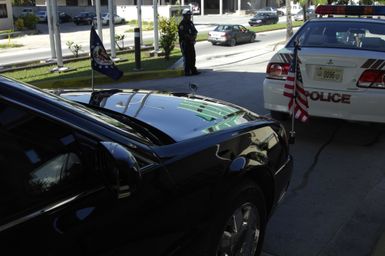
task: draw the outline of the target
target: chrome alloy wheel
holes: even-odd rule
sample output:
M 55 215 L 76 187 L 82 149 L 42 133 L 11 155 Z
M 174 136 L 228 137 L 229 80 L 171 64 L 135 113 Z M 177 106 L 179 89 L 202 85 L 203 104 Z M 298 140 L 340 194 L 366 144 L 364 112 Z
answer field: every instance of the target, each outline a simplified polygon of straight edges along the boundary
M 234 211 L 233 215 L 231 216 L 226 225 L 221 238 L 219 242 L 216 255 L 219 256 L 254 256 L 257 249 L 260 236 L 260 232 L 261 226 L 259 213 L 257 207 L 249 202 L 242 205 Z

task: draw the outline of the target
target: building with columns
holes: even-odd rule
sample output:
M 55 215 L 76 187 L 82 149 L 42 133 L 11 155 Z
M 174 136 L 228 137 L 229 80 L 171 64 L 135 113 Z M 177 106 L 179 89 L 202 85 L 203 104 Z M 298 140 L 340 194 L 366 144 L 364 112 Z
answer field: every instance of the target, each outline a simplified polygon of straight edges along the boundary
M 251 5 L 255 8 L 260 8 L 264 7 L 268 5 L 272 6 L 276 6 L 276 0 L 158 0 L 158 6 L 170 6 L 187 5 L 192 2 L 195 2 L 199 4 L 201 11 L 201 15 L 210 14 L 240 13 L 241 14 L 245 12 Z M 82 7 L 93 6 L 95 5 L 94 0 L 58 0 L 58 6 L 69 6 L 73 7 L 75 6 Z M 115 4 L 118 9 L 120 5 L 121 6 L 136 6 L 139 0 L 115 0 Z M 153 6 L 153 0 L 141 0 L 141 6 Z M 36 0 L 36 6 L 45 6 L 46 0 Z M 101 5 L 105 7 L 108 3 L 108 0 L 101 0 Z

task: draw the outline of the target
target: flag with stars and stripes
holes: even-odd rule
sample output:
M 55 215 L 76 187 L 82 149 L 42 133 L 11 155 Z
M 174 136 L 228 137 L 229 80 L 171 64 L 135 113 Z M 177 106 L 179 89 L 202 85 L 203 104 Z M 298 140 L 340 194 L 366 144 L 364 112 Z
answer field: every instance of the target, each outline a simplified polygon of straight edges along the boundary
M 283 95 L 290 98 L 288 105 L 289 113 L 293 114 L 295 118 L 303 122 L 307 121 L 309 116 L 308 113 L 308 103 L 306 93 L 304 89 L 303 84 L 302 76 L 300 70 L 300 61 L 298 57 L 298 50 L 299 46 L 296 45 L 294 49 L 294 53 L 293 57 L 291 61 L 290 68 L 285 82 Z
M 91 65 L 92 69 L 104 74 L 115 80 L 118 80 L 123 74 L 123 72 L 117 68 L 112 60 L 107 53 L 100 39 L 95 30 L 94 26 L 91 27 L 90 40 L 90 45 Z

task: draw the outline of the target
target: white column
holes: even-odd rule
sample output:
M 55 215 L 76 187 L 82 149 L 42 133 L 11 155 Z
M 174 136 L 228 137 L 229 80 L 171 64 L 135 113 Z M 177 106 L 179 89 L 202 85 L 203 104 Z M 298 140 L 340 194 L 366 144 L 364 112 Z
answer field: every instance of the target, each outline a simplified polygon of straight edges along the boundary
M 153 0 L 153 4 L 154 18 L 154 51 L 154 55 L 157 56 L 159 49 L 159 43 L 158 45 L 159 40 L 158 23 L 158 17 L 157 0 Z
M 219 0 L 219 14 L 222 15 L 223 13 L 223 0 Z
M 140 33 L 140 44 L 143 45 L 142 34 L 142 20 L 141 7 L 142 3 L 141 1 L 143 0 L 137 0 L 137 12 L 138 26 Z
M 204 0 L 201 0 L 200 8 L 201 12 L 201 16 L 205 15 L 204 14 Z
M 238 13 L 240 13 L 241 9 L 241 0 L 238 0 L 238 11 L 237 9 Z
M 111 54 L 111 58 L 114 59 L 116 58 L 115 41 L 115 37 L 114 20 L 113 4 L 113 0 L 108 0 L 108 12 L 110 17 L 109 22 L 110 36 Z
M 57 1 L 53 0 L 52 4 L 53 20 L 54 27 L 55 41 L 57 57 L 57 65 L 59 70 L 64 67 L 63 66 L 62 50 L 61 46 L 60 29 L 60 25 L 57 16 Z
M 51 56 L 52 59 L 56 59 L 56 55 L 55 44 L 54 35 L 53 20 L 52 1 L 53 0 L 47 0 L 46 4 L 47 6 L 47 19 L 49 35 L 50 42 Z
M 101 41 L 103 42 L 102 26 L 101 15 L 101 7 L 100 9 L 101 5 L 100 0 L 95 0 L 96 7 L 97 27 L 98 34 Z

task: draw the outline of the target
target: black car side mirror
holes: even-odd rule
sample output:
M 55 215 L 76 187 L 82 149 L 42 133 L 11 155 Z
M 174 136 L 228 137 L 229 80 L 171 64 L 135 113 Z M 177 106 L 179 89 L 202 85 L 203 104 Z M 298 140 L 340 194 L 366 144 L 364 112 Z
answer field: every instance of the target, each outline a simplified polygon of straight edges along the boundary
M 141 174 L 140 169 L 138 163 L 135 158 L 129 150 L 121 145 L 114 142 L 104 141 L 100 143 L 100 149 L 99 160 L 102 171 L 107 180 L 107 184 L 112 191 L 118 199 L 128 197 L 136 190 L 140 183 L 141 179 Z

